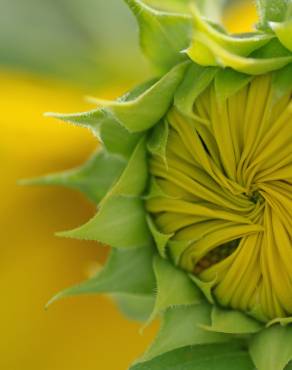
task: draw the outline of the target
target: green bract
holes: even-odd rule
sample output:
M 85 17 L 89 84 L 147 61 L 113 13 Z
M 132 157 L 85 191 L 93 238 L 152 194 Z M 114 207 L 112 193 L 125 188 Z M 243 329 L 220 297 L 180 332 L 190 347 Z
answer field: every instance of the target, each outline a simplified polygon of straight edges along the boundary
M 63 236 L 95 240 L 112 247 L 111 256 L 102 271 L 88 281 L 59 293 L 54 299 L 77 294 L 107 292 L 116 297 L 120 309 L 131 317 L 149 322 L 158 316 L 162 317 L 161 328 L 154 343 L 131 369 L 162 369 L 192 370 L 239 369 L 280 370 L 292 368 L 288 363 L 292 360 L 292 270 L 291 266 L 292 256 L 292 98 L 292 6 L 289 0 L 257 0 L 260 19 L 256 32 L 249 34 L 231 35 L 213 21 L 223 4 L 204 1 L 199 2 L 200 8 L 178 0 L 165 1 L 161 10 L 157 1 L 126 0 L 139 22 L 142 49 L 162 74 L 160 78 L 147 82 L 115 101 L 97 100 L 98 108 L 85 113 L 48 115 L 91 129 L 103 145 L 84 166 L 71 171 L 31 181 L 40 184 L 59 184 L 82 190 L 98 207 L 97 214 L 86 224 L 72 231 L 58 233 Z

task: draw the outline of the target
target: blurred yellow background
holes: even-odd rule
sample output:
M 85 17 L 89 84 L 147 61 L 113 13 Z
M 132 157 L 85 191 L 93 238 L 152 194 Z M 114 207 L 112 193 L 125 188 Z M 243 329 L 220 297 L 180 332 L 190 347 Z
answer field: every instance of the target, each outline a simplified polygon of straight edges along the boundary
M 45 311 L 43 306 L 56 292 L 86 278 L 89 270 L 98 263 L 103 263 L 108 252 L 93 242 L 84 242 L 54 237 L 54 232 L 72 228 L 83 223 L 95 213 L 94 207 L 78 192 L 61 188 L 21 187 L 17 185 L 17 180 L 73 167 L 83 162 L 98 144 L 87 130 L 60 123 L 42 116 L 45 111 L 73 112 L 91 108 L 81 100 L 84 94 L 98 95 L 102 97 L 114 97 L 134 82 L 130 80 L 126 82 L 111 81 L 110 85 L 96 88 L 71 83 L 30 73 L 20 72 L 3 67 L 0 71 L 0 101 L 1 111 L 0 120 L 1 134 L 0 139 L 1 203 L 0 226 L 1 230 L 0 287 L 2 294 L 0 310 L 0 370 L 126 370 L 130 362 L 143 352 L 155 334 L 157 323 L 146 329 L 142 335 L 138 334 L 140 325 L 127 320 L 119 313 L 111 299 L 104 296 L 75 297 L 58 302 Z M 227 27 L 236 31 L 246 31 L 255 20 L 255 9 L 249 2 L 244 2 L 240 9 L 228 10 L 226 17 Z
M 53 370 L 126 369 L 129 362 L 147 346 L 154 330 L 146 330 L 143 337 L 138 334 L 139 325 L 128 321 L 122 317 L 110 299 L 100 296 L 73 298 L 58 302 L 45 311 L 43 306 L 57 291 L 86 278 L 87 270 L 96 262 L 103 263 L 107 251 L 94 243 L 62 239 L 54 237 L 54 231 L 69 229 L 83 223 L 95 213 L 94 207 L 79 193 L 61 188 L 19 187 L 16 183 L 18 179 L 72 167 L 84 161 L 97 144 L 89 131 L 56 122 L 42 117 L 42 113 L 48 109 L 56 111 L 68 111 L 87 109 L 86 104 L 82 103 L 82 91 L 66 86 L 22 75 L 11 75 L 1 72 L 1 134 L 0 153 L 2 174 L 1 189 L 1 277 L 2 303 L 0 309 L 2 339 L 0 341 L 0 369 L 11 370 Z

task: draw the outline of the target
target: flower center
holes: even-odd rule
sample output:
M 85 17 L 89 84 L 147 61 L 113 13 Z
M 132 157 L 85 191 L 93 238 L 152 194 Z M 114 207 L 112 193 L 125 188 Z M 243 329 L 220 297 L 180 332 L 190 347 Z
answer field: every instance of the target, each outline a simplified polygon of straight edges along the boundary
M 249 196 L 249 198 L 253 203 L 257 204 L 259 202 L 263 202 L 264 200 L 264 198 L 263 198 L 258 190 L 253 191 Z
M 165 155 L 152 154 L 150 160 L 150 170 L 157 192 L 146 200 L 146 206 L 160 232 L 169 236 L 168 249 L 170 258 L 183 269 L 195 275 L 202 281 L 212 285 L 212 292 L 219 304 L 244 311 L 264 321 L 278 317 L 285 317 L 292 314 L 292 250 L 291 246 L 292 240 L 292 103 L 290 94 L 278 100 L 274 100 L 272 78 L 268 75 L 256 78 L 233 96 L 223 101 L 218 100 L 213 84 L 194 102 L 193 117 L 185 117 L 173 107 L 165 119 L 168 130 L 165 145 Z

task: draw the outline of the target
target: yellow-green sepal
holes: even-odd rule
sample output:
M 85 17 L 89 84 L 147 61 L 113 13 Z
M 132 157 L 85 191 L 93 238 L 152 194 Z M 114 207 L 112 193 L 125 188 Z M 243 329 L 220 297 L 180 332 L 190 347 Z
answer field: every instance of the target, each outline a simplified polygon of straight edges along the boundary
M 161 257 L 166 258 L 167 254 L 167 245 L 170 239 L 173 235 L 174 234 L 164 234 L 159 231 L 150 216 L 148 214 L 147 218 L 147 222 L 154 241 L 158 251 L 161 256 Z
M 89 128 L 102 140 L 100 133 L 100 127 L 110 120 L 109 122 L 115 121 L 129 133 L 137 133 L 145 131 L 149 129 L 159 122 L 161 118 L 165 115 L 171 104 L 175 93 L 184 76 L 184 74 L 189 62 L 185 62 L 177 65 L 150 87 L 138 95 L 130 95 L 125 99 L 121 99 L 114 101 L 99 100 L 100 108 L 92 110 L 88 112 L 72 114 L 47 113 L 46 116 L 54 117 L 67 122 Z
M 144 53 L 148 58 L 160 71 L 164 72 L 186 59 L 185 55 L 180 52 L 188 46 L 191 35 L 191 21 L 188 15 L 180 13 L 176 13 L 155 9 L 140 0 L 125 0 L 128 5 L 136 17 L 140 28 L 140 41 L 141 47 Z
M 101 204 L 106 201 L 109 197 L 116 195 L 122 195 L 132 197 L 137 196 L 141 196 L 143 193 L 147 184 L 148 176 L 147 154 L 146 149 L 146 138 L 144 135 L 140 140 L 136 146 L 125 168 L 117 182 L 114 185 L 108 194 L 104 199 Z
M 236 341 L 228 343 L 207 344 L 183 347 L 166 353 L 145 362 L 139 363 L 130 368 L 130 370 L 159 370 L 163 369 L 180 370 L 243 370 L 254 370 L 254 366 L 247 351 L 241 341 L 237 340 Z
M 155 279 L 152 266 L 152 262 L 154 250 L 151 246 L 143 248 L 126 250 L 118 249 L 112 249 L 106 265 L 94 276 L 88 280 L 64 290 L 51 299 L 50 304 L 55 301 L 66 297 L 86 294 L 109 293 L 125 294 L 149 296 L 153 295 L 155 288 Z
M 291 325 L 283 327 L 279 325 L 275 325 L 271 327 L 263 330 L 257 334 L 252 337 L 249 344 L 249 351 L 255 365 L 258 370 L 284 370 L 288 364 L 292 359 L 292 327 Z
M 193 34 L 191 46 L 187 49 L 187 53 L 192 60 L 197 63 L 204 66 L 212 66 L 229 67 L 245 74 L 256 75 L 267 73 L 279 69 L 292 62 L 292 55 L 288 49 L 281 49 L 280 45 L 276 45 L 277 41 L 273 32 L 257 32 L 248 34 L 232 35 L 226 33 L 203 18 L 198 11 L 196 7 L 193 7 Z
M 249 317 L 240 311 L 223 309 L 215 305 L 212 307 L 211 320 L 211 326 L 203 325 L 202 327 L 206 330 L 228 334 L 237 334 L 244 335 L 253 334 L 259 332 L 265 326 L 256 320 Z
M 51 117 L 77 126 L 84 127 L 89 129 L 93 132 L 95 136 L 99 137 L 99 129 L 100 125 L 105 118 L 104 113 L 99 109 L 94 109 L 86 112 L 70 113 L 45 112 L 45 117 Z
M 190 9 L 190 0 L 164 0 L 163 2 L 160 0 L 144 0 L 144 3 L 152 7 L 169 12 L 176 13 L 191 14 Z M 224 8 L 227 4 L 229 0 L 218 0 L 215 2 L 212 0 L 197 0 L 196 3 L 202 14 L 215 21 L 219 20 L 221 18 Z
M 291 12 L 292 8 L 291 1 L 289 0 L 256 0 L 257 9 L 259 16 L 259 23 L 257 24 L 257 28 L 264 31 L 269 32 L 271 31 L 270 26 L 272 22 L 280 22 L 284 21 Z
M 254 51 L 260 48 L 269 42 L 272 36 L 267 34 L 256 33 L 234 36 L 228 34 L 204 19 L 195 6 L 192 7 L 193 25 L 193 31 L 192 42 L 190 46 L 187 50 L 187 53 L 192 60 L 201 65 L 206 66 L 211 66 L 222 65 L 223 60 L 220 61 L 220 57 L 217 53 L 220 49 L 222 55 L 224 50 L 227 53 L 240 57 L 245 57 L 249 55 Z
M 219 70 L 215 77 L 215 91 L 219 102 L 224 102 L 230 97 L 234 95 L 248 84 L 252 80 L 253 76 L 252 76 L 238 72 L 230 68 L 226 68 Z
M 191 117 L 195 116 L 194 115 L 193 108 L 194 102 L 203 91 L 210 85 L 218 71 L 218 68 L 210 67 L 203 67 L 195 63 L 191 63 L 187 70 L 184 78 L 177 90 L 174 97 L 174 104 L 178 110 L 182 113 Z
M 201 328 L 200 325 L 203 324 L 209 325 L 210 321 L 210 316 L 211 308 L 209 304 L 204 303 L 186 306 L 179 306 L 167 309 L 163 316 L 161 327 L 156 338 L 153 343 L 139 361 L 140 362 L 148 361 L 164 353 L 187 346 L 192 345 L 211 343 L 221 343 L 230 341 L 230 337 L 220 333 L 209 332 Z
M 154 198 L 162 196 L 167 196 L 163 190 L 161 188 L 157 182 L 156 178 L 152 176 L 150 176 L 148 190 L 145 196 L 144 197 L 145 200 Z
M 101 99 L 92 98 L 91 101 L 98 105 L 98 108 L 87 112 L 72 114 L 46 113 L 46 116 L 57 118 L 75 125 L 87 128 L 102 142 L 105 151 L 114 155 L 117 155 L 128 160 L 132 153 L 138 141 L 143 135 L 143 133 L 131 133 L 125 128 L 112 116 L 104 113 L 101 109 Z M 136 99 L 152 87 L 157 81 L 157 79 L 152 79 L 145 82 L 126 93 L 117 99 L 118 102 L 128 102 Z
M 57 236 L 87 240 L 96 240 L 103 244 L 111 246 L 115 248 L 122 248 L 126 249 L 143 247 L 152 243 L 152 241 L 145 218 L 145 214 L 143 201 L 136 197 L 131 198 L 126 196 L 113 196 L 105 202 L 94 217 L 84 225 L 74 230 L 56 233 Z M 119 214 L 119 218 L 115 217 Z
M 185 272 L 175 267 L 168 261 L 162 258 L 158 255 L 155 255 L 153 261 L 153 269 L 155 274 L 157 287 L 156 290 L 156 296 L 154 309 L 149 320 L 154 319 L 159 314 L 163 312 L 170 307 L 192 305 L 201 303 L 204 299 L 198 288 L 197 290 Z
M 121 175 L 126 165 L 126 161 L 121 157 L 109 154 L 99 148 L 89 159 L 86 163 L 76 168 L 69 170 L 36 178 L 24 180 L 20 180 L 20 184 L 27 185 L 54 185 L 63 186 L 81 191 L 84 194 L 92 201 L 97 204 L 102 200 L 113 185 Z
M 272 326 L 276 324 L 280 324 L 282 326 L 286 326 L 292 324 L 292 317 L 290 316 L 288 317 L 282 317 L 276 318 L 267 322 L 266 327 L 268 327 Z
M 166 166 L 167 166 L 166 152 L 166 147 L 168 139 L 169 129 L 167 121 L 164 119 L 156 125 L 154 127 L 148 140 L 147 144 L 147 148 L 149 152 L 153 155 L 159 156 L 162 159 Z
M 180 260 L 183 253 L 193 242 L 194 241 L 184 240 L 170 240 L 168 243 L 168 248 L 171 259 L 176 266 L 179 266 Z
M 273 36 L 268 34 L 258 33 L 253 33 L 241 35 L 233 36 L 235 35 L 230 35 L 225 32 L 218 26 L 209 22 L 205 19 L 203 17 L 196 6 L 192 6 L 193 35 L 191 47 L 188 50 L 188 55 L 192 55 L 197 54 L 195 49 L 196 47 L 196 34 L 203 34 L 210 39 L 228 51 L 236 54 L 242 56 L 246 56 L 256 50 L 260 48 L 269 42 Z
M 292 32 L 292 19 L 282 22 L 270 22 L 269 24 L 272 30 L 273 30 L 280 41 L 286 48 L 292 52 L 292 40 L 291 36 Z
M 215 285 L 217 280 L 215 278 L 213 281 L 209 281 L 207 282 L 203 281 L 193 274 L 189 274 L 189 276 L 194 283 L 202 292 L 209 303 L 213 305 L 215 304 L 215 302 L 212 291 Z
M 287 65 L 287 66 L 280 70 L 275 72 L 273 80 L 273 88 L 275 99 L 278 100 L 287 94 L 291 93 L 292 89 L 292 64 Z
M 108 116 L 102 122 L 99 129 L 99 138 L 107 152 L 111 153 L 111 154 L 120 156 L 123 158 L 129 159 L 136 145 L 139 140 L 143 135 L 143 133 L 131 133 L 117 122 L 114 118 Z
M 152 238 L 147 225 L 144 207 L 144 203 L 141 197 L 146 187 L 148 177 L 147 166 L 146 149 L 145 136 L 137 145 L 125 169 L 116 183 L 99 204 L 99 209 L 97 214 L 88 222 L 84 225 L 74 230 L 60 233 L 57 235 L 81 239 L 96 240 L 102 243 L 118 248 L 134 248 L 146 246 L 152 243 Z
M 261 49 L 257 54 L 252 54 L 249 56 L 242 56 L 232 52 L 223 47 L 202 33 L 197 33 L 196 36 L 197 41 L 207 49 L 209 54 L 213 60 L 206 58 L 199 60 L 192 52 L 189 55 L 191 59 L 200 64 L 207 66 L 214 66 L 229 67 L 239 72 L 252 75 L 260 75 L 280 69 L 292 62 L 292 55 L 286 52 L 281 55 L 266 55 L 265 49 Z M 200 52 L 200 59 L 202 55 Z
M 143 3 L 153 8 L 164 11 L 173 13 L 177 13 L 188 14 L 189 10 L 189 0 L 163 0 L 165 1 L 157 0 L 143 0 Z
M 159 122 L 161 118 L 165 115 L 171 104 L 175 93 L 184 76 L 187 67 L 189 63 L 185 62 L 177 65 L 165 75 L 149 89 L 135 99 L 125 102 L 109 102 L 103 109 L 106 113 L 111 115 L 124 127 L 130 132 L 138 132 L 145 131 L 149 129 Z
M 135 321 L 144 322 L 148 319 L 153 309 L 155 298 L 154 300 L 154 295 L 130 294 L 119 293 L 111 295 L 117 305 L 117 306 L 120 311 L 127 319 Z

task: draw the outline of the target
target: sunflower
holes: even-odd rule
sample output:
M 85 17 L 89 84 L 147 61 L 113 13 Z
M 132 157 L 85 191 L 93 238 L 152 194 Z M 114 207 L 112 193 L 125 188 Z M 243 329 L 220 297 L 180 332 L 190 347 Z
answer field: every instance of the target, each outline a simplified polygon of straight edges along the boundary
M 152 345 L 131 369 L 199 369 L 203 362 L 206 369 L 242 369 L 277 370 L 290 369 L 292 357 L 292 272 L 291 268 L 292 254 L 292 41 L 292 3 L 284 0 L 258 0 L 259 20 L 255 33 L 230 35 L 211 16 L 218 16 L 222 4 L 200 3 L 201 7 L 183 5 L 173 8 L 175 2 L 166 2 L 164 9 L 157 9 L 139 0 L 126 0 L 139 22 L 142 49 L 160 72 L 160 77 L 146 82 L 114 101 L 93 100 L 98 107 L 86 113 L 47 115 L 90 128 L 103 145 L 84 166 L 61 174 L 53 174 L 34 182 L 46 184 L 57 183 L 79 189 L 98 205 L 97 215 L 83 226 L 71 231 L 58 233 L 62 236 L 94 240 L 112 247 L 110 258 L 103 270 L 89 280 L 58 294 L 53 300 L 70 295 L 104 292 L 112 294 L 120 307 L 128 316 L 148 322 L 158 316 L 162 317 L 161 329 Z

